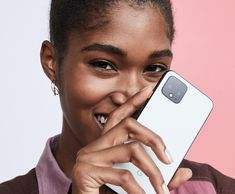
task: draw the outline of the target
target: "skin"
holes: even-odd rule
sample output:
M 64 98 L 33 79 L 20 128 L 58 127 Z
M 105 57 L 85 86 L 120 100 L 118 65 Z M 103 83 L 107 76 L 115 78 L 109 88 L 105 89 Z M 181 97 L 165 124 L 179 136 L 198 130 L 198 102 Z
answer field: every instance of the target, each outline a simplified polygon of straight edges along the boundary
M 57 61 L 57 52 L 51 43 L 46 41 L 42 44 L 41 55 L 42 66 L 49 79 L 55 80 L 60 91 L 60 99 L 63 112 L 63 127 L 55 157 L 60 167 L 73 182 L 73 194 L 85 194 L 112 193 L 104 184 L 108 183 L 120 185 L 129 193 L 144 193 L 142 188 L 138 185 L 131 174 L 125 170 L 116 170 L 112 168 L 112 163 L 123 162 L 131 162 L 138 166 L 149 178 L 157 193 L 167 193 L 161 174 L 157 167 L 143 149 L 139 142 L 151 147 L 161 161 L 167 164 L 171 162 L 165 152 L 166 147 L 159 136 L 137 122 L 132 116 L 143 104 L 152 93 L 152 89 L 156 84 L 165 70 L 170 68 L 172 59 L 170 42 L 166 35 L 165 21 L 159 12 L 147 6 L 143 9 L 135 9 L 124 3 L 120 3 L 119 8 L 112 10 L 114 14 L 109 16 L 109 23 L 97 31 L 87 33 L 86 36 L 71 33 L 68 38 L 67 50 L 64 56 L 61 73 L 59 73 Z M 187 169 L 179 169 L 169 186 L 171 190 L 179 186 L 191 177 L 191 171 Z M 94 115 L 98 113 L 108 114 L 108 120 L 103 128 L 99 125 Z M 138 141 L 127 144 L 123 144 L 129 137 Z

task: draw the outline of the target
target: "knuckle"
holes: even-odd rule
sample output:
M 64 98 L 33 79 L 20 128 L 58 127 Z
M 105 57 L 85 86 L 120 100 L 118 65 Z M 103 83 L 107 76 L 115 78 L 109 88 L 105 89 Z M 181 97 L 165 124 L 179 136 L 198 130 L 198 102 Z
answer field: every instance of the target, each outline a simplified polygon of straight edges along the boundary
M 159 143 L 164 144 L 163 140 L 160 136 L 156 134 L 155 136 L 155 140 L 158 140 Z
M 126 183 L 132 179 L 133 179 L 133 176 L 130 171 L 126 170 L 122 170 L 120 176 L 120 180 L 122 184 L 125 183 Z
M 94 171 L 92 170 L 90 165 L 86 163 L 82 162 L 81 163 L 77 163 L 73 168 L 72 173 L 72 184 L 74 188 L 72 189 L 76 188 L 78 190 L 82 191 L 88 189 L 86 188 L 89 183 L 88 178 L 86 177 L 90 177 L 91 173 L 91 170 L 94 174 Z
M 81 148 L 77 153 L 77 157 L 79 157 L 85 154 L 86 152 L 87 151 L 83 148 Z
M 77 152 L 76 162 L 85 161 L 86 161 L 87 155 L 88 154 L 86 150 L 86 149 L 83 148 L 81 149 Z
M 137 103 L 133 100 L 129 102 L 130 107 L 135 110 L 139 108 L 139 106 L 140 105 L 136 104 Z
M 133 128 L 134 120 L 133 118 L 129 117 L 123 120 L 123 125 L 128 129 L 132 129 Z
M 137 142 L 133 142 L 131 143 L 130 144 L 130 148 L 132 153 L 136 154 L 141 150 L 143 150 L 143 145 L 142 147 L 141 143 Z
M 155 182 L 156 186 L 157 186 L 161 187 L 164 183 L 164 180 L 160 171 L 157 167 L 155 171 L 154 169 L 151 173 L 150 171 L 148 176 L 151 181 L 151 182 Z
M 164 181 L 163 182 L 163 178 L 159 169 L 157 168 L 155 168 L 151 171 L 152 170 L 148 171 L 148 176 L 150 180 L 156 179 L 157 181 L 156 182 L 160 184 L 161 185 L 162 185 Z
M 149 140 L 149 144 L 152 146 L 156 148 L 158 148 L 162 145 L 164 145 L 163 141 L 161 137 L 159 135 L 155 134 L 151 140 Z
M 74 165 L 72 172 L 72 177 L 76 177 L 74 178 L 79 179 L 84 175 L 86 174 L 86 170 L 87 168 L 85 163 L 79 162 L 80 163 L 76 163 L 76 165 Z

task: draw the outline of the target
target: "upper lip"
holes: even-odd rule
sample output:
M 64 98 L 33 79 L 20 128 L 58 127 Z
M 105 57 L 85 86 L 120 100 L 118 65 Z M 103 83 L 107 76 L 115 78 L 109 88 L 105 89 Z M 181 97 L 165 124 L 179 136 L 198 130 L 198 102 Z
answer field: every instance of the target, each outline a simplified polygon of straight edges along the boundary
M 109 117 L 110 113 L 114 110 L 110 111 L 105 111 L 103 112 L 99 111 L 101 112 L 98 111 L 94 113 L 94 116 L 99 115 L 103 115 L 107 117 Z M 142 107 L 139 108 L 139 109 L 134 112 L 131 116 L 132 117 L 136 119 L 137 119 L 138 115 L 139 117 L 140 112 L 142 109 Z
M 94 116 L 98 115 L 102 115 L 109 116 L 111 112 L 115 110 L 115 109 L 113 106 L 112 108 L 110 107 L 108 108 L 107 106 L 106 108 L 102 107 L 103 108 L 97 108 L 94 110 L 93 111 Z
M 94 115 L 96 118 L 99 114 L 100 115 L 104 116 L 108 118 L 109 115 L 106 113 L 95 113 Z

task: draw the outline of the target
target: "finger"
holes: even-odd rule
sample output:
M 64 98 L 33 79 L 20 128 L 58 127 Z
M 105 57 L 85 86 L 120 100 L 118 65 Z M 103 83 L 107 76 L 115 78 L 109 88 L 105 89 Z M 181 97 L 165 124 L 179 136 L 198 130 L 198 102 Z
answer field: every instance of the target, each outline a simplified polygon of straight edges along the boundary
M 87 146 L 83 149 L 82 149 L 78 152 L 85 152 L 87 153 L 105 149 L 116 146 L 122 144 L 131 138 L 133 140 L 138 141 L 150 147 L 156 155 L 160 161 L 165 162 L 163 163 L 170 164 L 172 161 L 172 159 L 168 150 L 167 150 L 165 145 L 161 137 L 156 134 L 151 130 L 145 127 L 139 123 L 134 119 L 129 117 L 129 118 L 123 120 L 109 131 L 105 134 Z
M 181 185 L 187 181 L 192 177 L 192 173 L 191 169 L 187 168 L 179 168 L 171 181 L 168 186 L 169 186 L 170 190 L 176 189 L 177 188 Z
M 125 118 L 128 117 L 129 117 L 135 113 L 151 95 L 153 91 L 153 87 L 152 86 L 148 86 L 142 89 L 142 90 L 133 96 L 128 100 L 121 106 L 116 109 L 110 114 L 108 119 L 105 125 L 103 130 L 103 134 L 105 133 L 114 126 L 116 125 Z
M 136 181 L 133 176 L 129 171 L 121 169 L 115 169 L 108 167 L 101 167 L 82 162 L 78 162 L 76 166 L 73 171 L 73 190 L 74 190 L 78 193 L 85 193 L 83 194 L 92 193 L 99 193 L 99 188 L 103 185 L 108 183 L 113 185 L 120 186 L 128 193 L 132 194 L 141 193 L 139 194 L 145 193 L 144 191 L 139 185 Z
M 114 147 L 99 151 L 78 156 L 77 161 L 78 162 L 84 162 L 82 161 L 88 162 L 92 164 L 97 165 L 101 167 L 111 167 L 116 163 L 124 163 L 131 162 L 146 174 L 157 193 L 164 193 L 162 186 L 164 182 L 161 174 L 160 171 L 156 165 L 147 153 L 144 148 L 140 143 L 136 142 L 132 142 L 127 144 L 122 144 Z
M 107 172 L 105 177 L 103 179 L 104 182 L 118 186 L 120 186 L 129 194 L 134 194 L 138 193 L 142 194 L 146 193 L 144 191 L 139 185 L 134 178 L 132 174 L 128 170 L 118 169 L 107 168 Z

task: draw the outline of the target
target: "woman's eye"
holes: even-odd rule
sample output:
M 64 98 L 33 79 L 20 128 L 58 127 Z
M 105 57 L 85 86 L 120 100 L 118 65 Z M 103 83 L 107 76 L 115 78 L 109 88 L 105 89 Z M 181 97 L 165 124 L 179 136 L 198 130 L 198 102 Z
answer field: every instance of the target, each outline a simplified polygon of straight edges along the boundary
M 153 65 L 149 65 L 144 69 L 144 73 L 161 73 L 167 70 L 167 67 L 164 66 L 159 64 L 151 64 Z
M 97 60 L 99 61 L 94 61 L 90 62 L 91 65 L 97 69 L 103 71 L 116 71 L 112 64 L 110 62 L 102 60 Z

